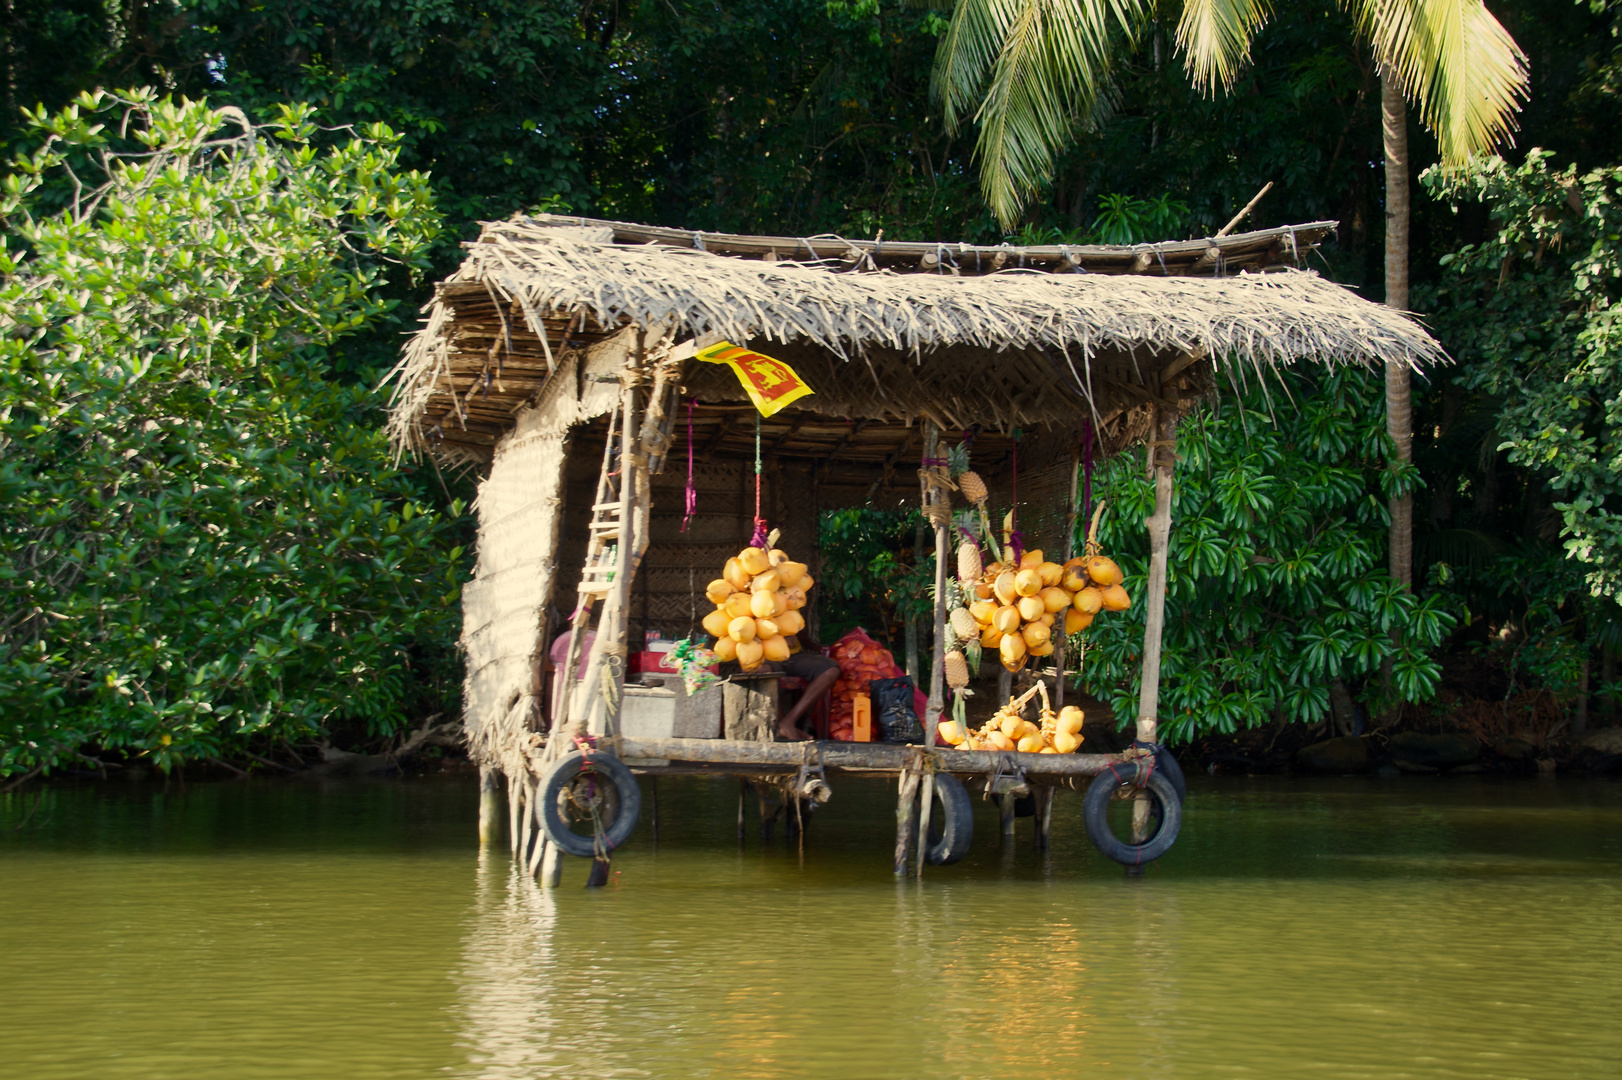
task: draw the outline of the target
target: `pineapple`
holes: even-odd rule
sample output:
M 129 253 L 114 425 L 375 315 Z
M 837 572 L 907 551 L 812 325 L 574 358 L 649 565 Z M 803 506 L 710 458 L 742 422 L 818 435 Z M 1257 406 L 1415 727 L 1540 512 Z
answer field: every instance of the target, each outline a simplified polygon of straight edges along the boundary
M 944 660 L 944 672 L 947 684 L 952 690 L 957 690 L 967 686 L 969 682 L 969 673 L 966 659 L 962 653 L 955 649 L 946 653 Z
M 960 543 L 957 554 L 957 567 L 959 580 L 965 589 L 971 589 L 980 582 L 983 569 L 978 545 L 972 540 L 965 539 Z
M 971 612 L 963 607 L 958 607 L 950 613 L 950 626 L 957 637 L 963 640 L 978 639 L 980 632 L 979 628 Z
M 964 496 L 970 503 L 978 506 L 984 504 L 988 496 L 988 491 L 984 482 L 969 466 L 968 446 L 966 442 L 952 447 L 948 452 L 949 471 Z

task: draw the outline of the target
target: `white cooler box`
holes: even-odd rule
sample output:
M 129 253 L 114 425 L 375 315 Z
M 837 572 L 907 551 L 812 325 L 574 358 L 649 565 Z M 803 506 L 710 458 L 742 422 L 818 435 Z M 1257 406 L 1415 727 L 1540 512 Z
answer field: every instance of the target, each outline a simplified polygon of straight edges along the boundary
M 718 739 L 722 728 L 722 694 L 720 684 L 711 684 L 692 696 L 687 694 L 680 674 L 644 673 L 643 677 L 646 682 L 658 681 L 659 686 L 626 684 L 620 719 L 620 733 L 628 737 Z

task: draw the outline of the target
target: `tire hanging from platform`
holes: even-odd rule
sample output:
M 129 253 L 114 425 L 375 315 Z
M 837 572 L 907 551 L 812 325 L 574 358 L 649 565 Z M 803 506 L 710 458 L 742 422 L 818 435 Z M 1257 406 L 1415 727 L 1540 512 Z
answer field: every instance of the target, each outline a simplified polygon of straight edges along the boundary
M 571 752 L 551 764 L 541 778 L 537 799 L 540 818 L 547 837 L 567 854 L 585 858 L 598 856 L 594 834 L 600 825 L 604 853 L 613 851 L 627 840 L 637 825 L 641 807 L 640 787 L 629 768 L 615 756 L 596 750 Z M 571 822 L 584 824 L 590 831 L 583 835 L 572 828 Z
M 1172 781 L 1161 769 L 1151 766 L 1146 769 L 1142 763 L 1135 765 L 1111 765 L 1093 779 L 1084 796 L 1084 823 L 1088 836 L 1103 855 L 1128 867 L 1142 866 L 1163 856 L 1174 844 L 1180 829 L 1182 802 Z M 1119 839 L 1111 829 L 1108 818 L 1109 805 L 1122 787 L 1142 789 L 1156 804 L 1151 811 L 1152 833 L 1141 843 L 1135 844 Z
M 933 787 L 935 804 L 931 817 L 925 857 L 932 866 L 948 865 L 958 862 L 968 854 L 973 836 L 973 805 L 964 784 L 950 773 L 941 772 L 935 774 Z

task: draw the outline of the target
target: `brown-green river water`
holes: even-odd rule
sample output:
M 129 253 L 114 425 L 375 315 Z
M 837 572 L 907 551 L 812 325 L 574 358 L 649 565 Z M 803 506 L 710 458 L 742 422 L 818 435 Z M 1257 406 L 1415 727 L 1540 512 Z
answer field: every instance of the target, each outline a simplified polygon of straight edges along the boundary
M 1129 880 L 1085 843 L 1078 795 L 1060 795 L 1052 851 L 1034 852 L 1026 819 L 1012 845 L 1000 844 L 992 808 L 979 802 L 975 850 L 965 862 L 899 885 L 889 875 L 894 786 L 836 777 L 834 797 L 804 846 L 734 842 L 735 787 L 721 780 L 662 781 L 662 838 L 656 849 L 645 824 L 616 859 L 613 885 L 586 891 L 583 863 L 571 862 L 564 888 L 545 894 L 513 875 L 505 844 L 481 853 L 474 839 L 475 781 L 464 777 L 372 783 L 273 781 L 176 785 L 120 781 L 0 797 L 0 1076 L 10 1080 L 549 1078 L 1472 1078 L 1622 1077 L 1622 783 L 1585 779 L 1193 780 L 1181 841 L 1144 879 Z

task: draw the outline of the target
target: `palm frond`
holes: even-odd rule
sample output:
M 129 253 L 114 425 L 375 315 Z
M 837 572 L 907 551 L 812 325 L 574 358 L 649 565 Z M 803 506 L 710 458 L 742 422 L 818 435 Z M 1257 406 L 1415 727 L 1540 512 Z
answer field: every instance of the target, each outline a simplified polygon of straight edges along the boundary
M 1395 73 L 1406 97 L 1418 105 L 1422 121 L 1437 137 L 1445 166 L 1460 165 L 1473 154 L 1486 153 L 1510 138 L 1521 103 L 1528 97 L 1528 74 L 1525 54 L 1480 0 L 1355 0 L 1359 24 L 1372 40 L 1378 62 Z
M 1186 0 L 1176 31 L 1176 47 L 1184 54 L 1184 63 L 1195 88 L 1202 92 L 1230 88 L 1240 72 L 1249 61 L 1251 41 L 1271 13 L 1267 0 Z
M 1107 93 L 1115 35 L 1133 39 L 1151 9 L 1152 0 L 961 0 L 938 53 L 932 93 L 944 106 L 948 125 L 955 129 L 978 100 L 978 147 L 983 195 L 1004 226 L 1012 226 L 1020 209 L 1051 174 L 1054 160 L 1078 127 L 1096 121 L 1111 99 Z

